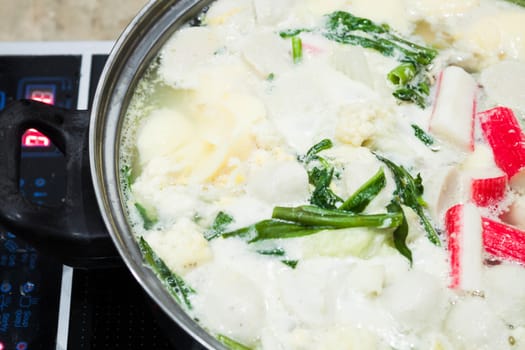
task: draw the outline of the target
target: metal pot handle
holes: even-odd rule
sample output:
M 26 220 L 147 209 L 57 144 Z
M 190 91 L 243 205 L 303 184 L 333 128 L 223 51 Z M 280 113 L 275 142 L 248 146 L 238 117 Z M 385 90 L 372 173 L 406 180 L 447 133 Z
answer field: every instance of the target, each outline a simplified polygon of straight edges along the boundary
M 67 265 L 86 268 L 112 265 L 117 260 L 118 254 L 105 227 L 98 208 L 89 168 L 88 137 L 89 115 L 88 111 L 73 111 L 50 106 L 36 101 L 22 100 L 10 104 L 0 115 L 0 223 L 5 227 L 40 250 L 51 254 Z M 30 128 L 35 128 L 46 134 L 65 156 L 66 166 L 66 190 L 64 203 L 59 207 L 38 206 L 23 197 L 19 188 L 21 139 L 24 132 Z

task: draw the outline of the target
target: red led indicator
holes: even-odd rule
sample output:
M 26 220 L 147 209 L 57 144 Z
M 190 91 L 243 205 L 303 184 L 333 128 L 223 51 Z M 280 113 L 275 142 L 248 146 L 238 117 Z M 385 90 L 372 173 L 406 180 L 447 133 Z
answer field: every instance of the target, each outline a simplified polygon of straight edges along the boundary
M 30 84 L 26 86 L 25 94 L 25 98 L 41 102 L 52 105 L 56 104 L 55 103 L 55 96 L 56 86 L 53 84 Z
M 3 344 L 0 340 L 0 350 L 5 350 L 5 347 L 4 342 Z
M 27 147 L 48 147 L 52 144 L 49 138 L 35 129 L 29 129 L 23 134 L 22 139 L 22 146 Z
M 48 104 L 53 105 L 55 101 L 54 100 L 54 95 L 52 91 L 40 90 L 32 90 L 30 96 L 28 97 L 32 100 L 39 101 Z

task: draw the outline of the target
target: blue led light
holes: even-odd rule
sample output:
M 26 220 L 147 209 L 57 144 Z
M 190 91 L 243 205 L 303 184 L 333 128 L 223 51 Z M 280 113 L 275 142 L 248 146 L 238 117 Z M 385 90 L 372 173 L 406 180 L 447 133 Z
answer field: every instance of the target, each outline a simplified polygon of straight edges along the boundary
M 0 92 L 0 110 L 4 109 L 6 101 L 6 97 L 5 92 L 1 91 Z
M 10 281 L 3 281 L 0 285 L 0 292 L 5 293 L 9 293 L 12 289 L 12 285 L 8 282 Z
M 28 343 L 24 341 L 23 341 L 16 343 L 16 350 L 27 350 L 28 348 Z
M 34 180 L 34 182 L 35 186 L 40 188 L 45 186 L 46 184 L 46 180 L 43 178 L 40 177 Z
M 35 288 L 35 284 L 29 281 L 27 282 L 25 282 L 22 286 L 22 292 L 25 293 L 31 293 Z

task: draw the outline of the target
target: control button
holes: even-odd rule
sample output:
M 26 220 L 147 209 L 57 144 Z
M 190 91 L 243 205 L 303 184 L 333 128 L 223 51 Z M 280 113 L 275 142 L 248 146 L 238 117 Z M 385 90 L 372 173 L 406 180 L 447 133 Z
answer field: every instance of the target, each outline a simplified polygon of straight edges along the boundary
M 1 91 L 0 92 L 0 110 L 4 109 L 6 101 L 6 97 L 5 92 Z
M 46 180 L 43 178 L 40 177 L 34 180 L 34 185 L 39 188 L 41 188 L 45 186 L 46 184 Z
M 41 198 L 49 196 L 47 192 L 34 192 L 33 195 L 33 197 L 37 198 Z
M 8 282 L 10 281 L 3 281 L 0 285 L 0 292 L 5 293 L 9 293 L 12 289 L 12 285 Z
M 23 341 L 16 343 L 16 350 L 28 350 L 28 343 Z
M 22 285 L 21 290 L 23 294 L 31 293 L 35 288 L 35 284 L 29 281 L 27 282 L 26 282 Z
M 10 252 L 13 253 L 14 253 L 17 251 L 18 247 L 17 243 L 14 240 L 10 239 L 11 240 L 7 240 L 4 244 L 5 249 Z

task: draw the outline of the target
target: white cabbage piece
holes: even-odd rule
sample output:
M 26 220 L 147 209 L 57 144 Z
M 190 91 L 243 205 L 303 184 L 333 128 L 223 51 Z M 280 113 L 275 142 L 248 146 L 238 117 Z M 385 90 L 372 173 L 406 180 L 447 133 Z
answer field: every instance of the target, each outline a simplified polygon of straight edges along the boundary
M 205 27 L 187 27 L 178 31 L 168 42 L 161 51 L 161 63 L 159 69 L 159 75 L 166 83 L 175 87 L 184 88 L 192 88 L 197 86 L 200 76 L 201 70 L 205 69 L 211 63 L 214 58 L 214 53 L 221 49 L 225 44 L 223 39 L 218 31 Z
M 171 270 L 179 274 L 183 275 L 202 264 L 209 262 L 212 258 L 212 252 L 207 241 L 201 233 L 202 229 L 192 221 L 186 218 L 180 218 L 170 229 L 163 231 L 152 231 L 146 235 L 146 239 L 152 248 Z
M 310 195 L 308 177 L 306 170 L 299 162 L 295 160 L 274 162 L 265 163 L 262 167 L 254 169 L 247 182 L 247 190 L 248 194 L 268 203 L 276 205 L 294 205 L 306 203 Z
M 242 46 L 242 56 L 247 63 L 258 73 L 261 78 L 267 79 L 272 73 L 276 78 L 283 72 L 291 68 L 293 63 L 290 51 L 291 45 L 289 40 L 282 39 L 276 32 L 267 30 L 256 31 L 247 35 Z
M 494 104 L 506 106 L 519 109 L 525 112 L 525 83 L 525 62 L 514 60 L 505 60 L 489 66 L 482 71 L 480 77 L 480 81 L 489 100 Z
M 263 295 L 257 285 L 244 275 L 225 265 L 216 263 L 208 265 L 189 278 L 188 282 L 199 291 L 192 296 L 193 313 L 208 330 L 214 334 L 223 334 L 248 346 L 252 345 L 260 338 L 261 330 L 264 324 L 266 314 Z
M 292 9 L 296 2 L 296 0 L 253 0 L 253 1 L 257 23 L 261 25 L 270 25 L 278 23 L 292 13 Z
M 474 53 L 474 59 L 469 62 L 472 67 L 477 69 L 485 67 L 504 59 L 517 60 L 521 60 L 525 59 L 525 42 L 523 39 L 523 23 L 525 23 L 525 11 L 516 7 L 504 9 L 492 9 L 476 16 L 471 16 L 454 30 L 453 34 L 455 40 L 454 46 L 460 50 Z
M 429 329 L 436 329 L 444 319 L 446 311 L 446 299 L 443 290 L 443 286 L 437 278 L 430 274 L 416 270 L 412 270 L 393 283 L 385 287 L 380 297 L 383 307 L 390 312 L 396 321 L 398 321 L 402 329 L 414 331 Z
M 485 273 L 485 294 L 487 302 L 494 311 L 507 323 L 516 326 L 525 326 L 525 268 L 520 265 L 505 262 L 500 265 L 487 267 Z
M 451 307 L 451 309 L 445 321 L 445 329 L 451 341 L 457 349 L 473 350 L 483 350 L 504 349 L 508 348 L 508 338 L 510 331 L 489 306 L 486 301 L 479 297 L 473 296 L 467 296 L 456 301 Z
M 266 100 L 269 118 L 290 146 L 299 154 L 303 154 L 314 144 L 325 138 L 333 138 L 336 125 L 337 112 L 341 106 L 352 102 L 375 97 L 374 93 L 362 84 L 350 80 L 343 74 L 332 68 L 327 64 L 319 63 L 315 64 L 311 61 L 306 61 L 300 65 L 275 80 L 274 85 Z
M 243 32 L 244 33 L 250 31 L 255 26 L 255 11 L 252 1 L 240 0 L 222 0 L 213 2 L 206 14 L 204 21 L 205 25 L 213 27 L 227 27 L 233 31 Z

